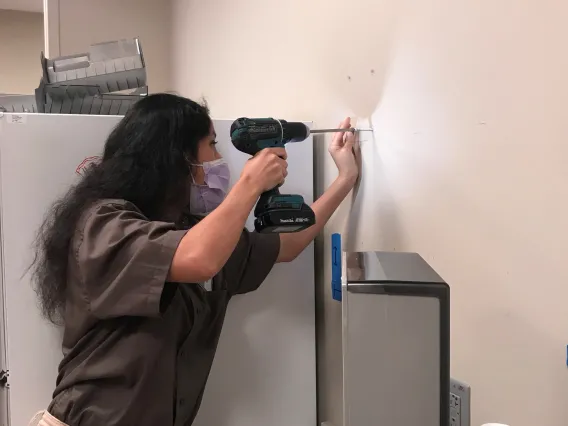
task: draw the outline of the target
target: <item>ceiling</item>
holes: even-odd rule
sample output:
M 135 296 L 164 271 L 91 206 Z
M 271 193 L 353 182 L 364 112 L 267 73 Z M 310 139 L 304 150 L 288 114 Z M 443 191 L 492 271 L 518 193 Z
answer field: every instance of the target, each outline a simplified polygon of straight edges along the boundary
M 0 9 L 16 10 L 30 12 L 39 12 L 43 13 L 43 0 L 0 0 Z

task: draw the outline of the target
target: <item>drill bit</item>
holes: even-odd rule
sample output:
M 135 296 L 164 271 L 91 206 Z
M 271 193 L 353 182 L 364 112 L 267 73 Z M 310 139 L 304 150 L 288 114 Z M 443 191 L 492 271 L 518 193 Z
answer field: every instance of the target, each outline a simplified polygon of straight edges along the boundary
M 359 132 L 363 132 L 372 131 L 372 129 L 366 129 L 352 128 L 348 128 L 346 129 L 320 129 L 310 130 L 311 135 L 312 134 L 330 133 L 345 132 L 353 132 L 351 133 Z

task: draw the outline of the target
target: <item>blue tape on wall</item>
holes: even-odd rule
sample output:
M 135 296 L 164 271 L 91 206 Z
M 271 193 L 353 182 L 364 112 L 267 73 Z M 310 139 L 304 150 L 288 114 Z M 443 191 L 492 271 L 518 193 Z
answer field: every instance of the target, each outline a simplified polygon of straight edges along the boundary
M 332 298 L 337 301 L 341 302 L 342 298 L 341 289 L 342 265 L 341 258 L 341 235 L 338 233 L 336 233 L 331 235 L 332 243 L 332 278 L 331 282 L 332 290 Z

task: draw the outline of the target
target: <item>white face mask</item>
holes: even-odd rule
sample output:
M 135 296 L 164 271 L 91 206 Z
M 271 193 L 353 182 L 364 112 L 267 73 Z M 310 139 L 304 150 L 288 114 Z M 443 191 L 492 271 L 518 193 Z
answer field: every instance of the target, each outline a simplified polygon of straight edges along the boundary
M 194 183 L 192 184 L 190 198 L 190 213 L 196 215 L 206 215 L 215 209 L 225 199 L 230 183 L 230 171 L 228 165 L 222 157 L 221 159 L 194 165 L 192 166 L 203 167 L 205 184 L 201 185 Z

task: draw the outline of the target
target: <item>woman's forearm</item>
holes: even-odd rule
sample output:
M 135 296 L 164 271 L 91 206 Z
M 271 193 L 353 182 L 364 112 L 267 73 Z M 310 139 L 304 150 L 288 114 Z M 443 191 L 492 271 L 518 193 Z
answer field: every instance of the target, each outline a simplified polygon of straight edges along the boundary
M 332 215 L 349 193 L 353 187 L 357 177 L 345 177 L 339 176 L 317 201 L 313 203 L 311 207 L 315 214 L 316 218 L 316 224 L 302 231 L 295 233 L 280 234 L 281 246 L 278 258 L 278 262 L 289 262 L 295 259 L 316 237 L 321 231 Z
M 181 241 L 175 254 L 170 271 L 169 280 L 176 282 L 200 282 L 205 281 L 216 275 L 227 261 L 238 243 L 247 219 L 259 196 L 259 192 L 255 186 L 243 181 L 239 180 L 228 194 L 225 200 L 214 210 L 188 231 Z

